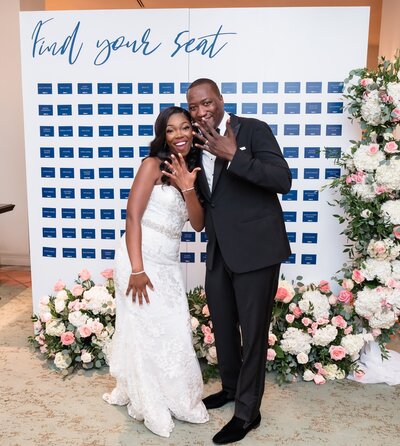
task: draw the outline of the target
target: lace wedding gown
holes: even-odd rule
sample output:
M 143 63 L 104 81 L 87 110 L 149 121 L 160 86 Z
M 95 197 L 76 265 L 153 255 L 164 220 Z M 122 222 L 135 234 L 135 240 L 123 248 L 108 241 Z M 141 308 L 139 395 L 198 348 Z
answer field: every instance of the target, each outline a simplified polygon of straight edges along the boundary
M 116 329 L 113 338 L 110 360 L 110 374 L 116 378 L 117 384 L 111 394 L 104 394 L 103 399 L 110 404 L 127 405 L 129 415 L 138 420 L 143 420 L 146 427 L 156 434 L 168 438 L 174 426 L 171 415 L 177 419 L 194 423 L 203 423 L 208 421 L 208 414 L 202 401 L 203 382 L 200 369 L 192 343 L 190 318 L 179 258 L 179 251 L 181 232 L 184 224 L 187 220 L 187 211 L 183 198 L 176 188 L 166 185 L 156 185 L 153 190 L 149 202 L 142 219 L 142 252 L 144 268 L 154 287 L 154 292 L 148 290 L 150 305 L 145 302 L 140 306 L 125 295 L 131 270 L 124 235 L 116 253 L 115 274 L 117 314 Z

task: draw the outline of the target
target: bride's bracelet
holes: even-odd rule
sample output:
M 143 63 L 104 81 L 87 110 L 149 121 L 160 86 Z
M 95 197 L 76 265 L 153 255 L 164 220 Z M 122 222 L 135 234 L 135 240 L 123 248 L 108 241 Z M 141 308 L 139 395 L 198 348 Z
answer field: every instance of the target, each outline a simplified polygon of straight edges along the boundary
M 180 192 L 185 193 L 191 191 L 195 189 L 195 187 L 191 187 L 189 188 L 180 190 L 182 191 Z
M 144 270 L 137 272 L 131 272 L 131 276 L 134 276 L 142 274 L 146 271 Z

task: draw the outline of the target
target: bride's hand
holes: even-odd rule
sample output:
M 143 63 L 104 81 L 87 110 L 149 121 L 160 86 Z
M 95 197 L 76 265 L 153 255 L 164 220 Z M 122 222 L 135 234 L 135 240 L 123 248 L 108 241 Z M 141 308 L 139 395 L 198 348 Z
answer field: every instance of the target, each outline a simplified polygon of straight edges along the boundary
M 147 291 L 147 287 L 154 291 L 154 288 L 150 280 L 145 272 L 138 275 L 130 275 L 128 286 L 126 293 L 127 297 L 132 290 L 132 302 L 136 302 L 137 297 L 140 305 L 144 304 L 143 303 L 143 298 L 149 304 L 150 302 Z
M 171 172 L 163 171 L 163 174 L 172 179 L 180 190 L 184 190 L 188 189 L 193 188 L 198 173 L 201 169 L 200 167 L 196 167 L 190 172 L 188 171 L 187 166 L 182 154 L 178 154 L 178 156 L 171 155 L 172 164 L 165 160 L 165 164 Z

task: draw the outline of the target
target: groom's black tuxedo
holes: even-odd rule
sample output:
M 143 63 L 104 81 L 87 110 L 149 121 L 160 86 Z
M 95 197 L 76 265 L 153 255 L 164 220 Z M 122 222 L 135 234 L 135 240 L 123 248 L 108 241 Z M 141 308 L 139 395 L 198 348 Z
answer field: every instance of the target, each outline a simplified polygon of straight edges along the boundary
M 203 196 L 205 211 L 205 227 L 208 238 L 205 289 L 215 332 L 219 367 L 223 386 L 229 397 L 235 397 L 235 415 L 249 422 L 255 419 L 259 410 L 264 389 L 266 343 L 273 302 L 278 283 L 280 263 L 291 254 L 281 208 L 277 195 L 287 193 L 291 186 L 291 173 L 276 140 L 267 124 L 256 119 L 244 118 L 231 115 L 230 124 L 236 136 L 237 150 L 230 162 L 217 158 L 214 169 L 213 187 L 210 191 L 204 172 L 198 174 L 198 187 Z

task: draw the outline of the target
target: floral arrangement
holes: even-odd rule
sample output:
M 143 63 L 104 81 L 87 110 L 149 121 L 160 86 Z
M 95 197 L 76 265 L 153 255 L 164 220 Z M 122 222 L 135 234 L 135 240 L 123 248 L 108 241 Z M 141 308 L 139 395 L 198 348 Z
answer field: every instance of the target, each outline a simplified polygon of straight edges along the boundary
M 114 332 L 115 314 L 113 270 L 109 269 L 102 272 L 102 276 L 106 279 L 105 285 L 96 285 L 91 279 L 91 274 L 84 268 L 79 274 L 74 286 L 70 289 L 59 279 L 54 287 L 55 296 L 43 296 L 40 300 L 40 313 L 32 317 L 35 335 L 29 338 L 30 342 L 48 359 L 52 361 L 57 371 L 66 376 L 80 366 L 85 369 L 100 368 L 107 363 L 108 353 L 111 339 Z
M 342 176 L 334 180 L 330 186 L 338 191 L 340 195 L 334 202 L 343 209 L 343 215 L 334 215 L 346 226 L 343 232 L 349 241 L 345 249 L 350 254 L 350 260 L 343 268 L 337 280 L 353 299 L 355 312 L 362 327 L 369 331 L 380 345 L 383 357 L 387 355 L 385 345 L 398 330 L 398 319 L 400 314 L 400 141 L 395 138 L 395 128 L 400 122 L 400 55 L 392 62 L 381 59 L 376 70 L 353 70 L 345 81 L 345 97 L 348 101 L 347 107 L 352 118 L 359 120 L 363 133 L 360 141 L 353 141 L 349 151 L 343 155 L 338 162 L 344 172 Z

